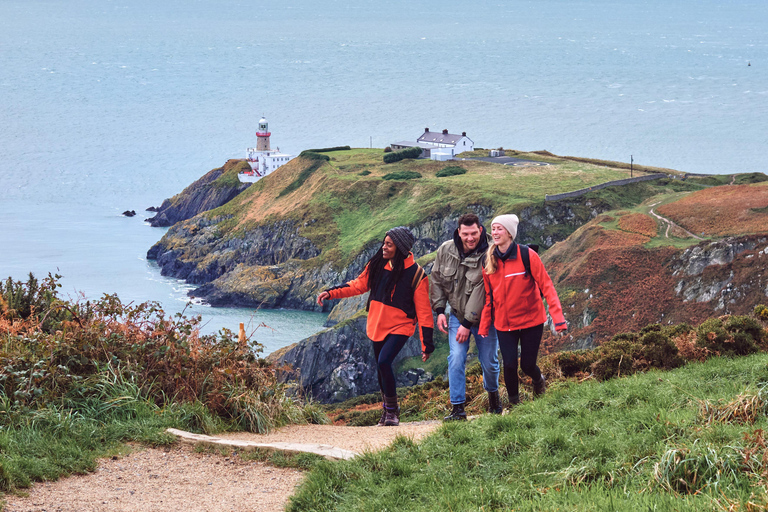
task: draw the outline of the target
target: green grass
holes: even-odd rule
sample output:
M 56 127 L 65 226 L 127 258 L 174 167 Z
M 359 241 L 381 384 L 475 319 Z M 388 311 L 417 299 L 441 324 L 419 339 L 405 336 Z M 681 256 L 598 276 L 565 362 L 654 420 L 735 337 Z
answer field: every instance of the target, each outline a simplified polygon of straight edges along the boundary
M 768 355 L 763 354 L 743 358 L 710 360 L 669 372 L 651 372 L 605 382 L 555 385 L 543 398 L 517 406 L 508 416 L 484 415 L 474 421 L 445 424 L 435 433 L 418 444 L 402 436 L 386 451 L 366 454 L 350 462 L 318 462 L 292 499 L 288 511 L 339 510 L 398 510 L 419 511 L 446 510 L 580 510 L 587 511 L 620 510 L 727 510 L 730 504 L 751 501 L 761 507 L 767 505 L 764 486 L 743 462 L 749 458 L 753 470 L 760 471 L 759 454 L 747 458 L 745 434 L 768 428 L 765 412 L 768 398 Z M 743 394 L 760 395 L 763 402 L 763 412 L 754 424 L 707 423 L 699 411 L 702 403 L 717 404 L 731 401 Z

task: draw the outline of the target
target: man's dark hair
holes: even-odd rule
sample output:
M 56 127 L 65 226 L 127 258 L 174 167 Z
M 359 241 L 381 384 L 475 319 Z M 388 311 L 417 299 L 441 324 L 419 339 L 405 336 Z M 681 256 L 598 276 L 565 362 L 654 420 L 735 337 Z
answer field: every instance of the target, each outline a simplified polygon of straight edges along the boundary
M 458 225 L 459 227 L 463 225 L 466 226 L 471 226 L 476 224 L 479 228 L 481 225 L 479 218 L 476 214 L 472 213 L 467 213 L 460 216 L 458 220 Z

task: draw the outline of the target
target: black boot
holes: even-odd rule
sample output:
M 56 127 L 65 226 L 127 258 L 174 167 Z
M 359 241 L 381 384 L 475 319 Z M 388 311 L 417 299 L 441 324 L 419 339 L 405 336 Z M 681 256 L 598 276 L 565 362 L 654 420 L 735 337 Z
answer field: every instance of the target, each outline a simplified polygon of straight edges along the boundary
M 444 417 L 444 421 L 465 420 L 468 418 L 464 409 L 464 403 L 459 404 L 452 404 L 452 411 L 448 416 Z
M 542 373 L 539 381 L 533 383 L 533 392 L 535 396 L 538 396 L 544 394 L 546 390 L 546 379 Z
M 385 413 L 384 416 L 384 426 L 399 426 L 399 418 L 400 410 L 398 404 L 398 400 L 397 395 L 393 397 L 385 397 L 384 400 Z
M 385 398 L 382 392 L 382 410 L 380 419 L 377 424 L 377 426 L 385 426 L 386 409 L 385 404 Z
M 502 414 L 502 409 L 499 395 L 498 390 L 493 392 L 488 392 L 488 409 L 490 413 L 497 414 Z

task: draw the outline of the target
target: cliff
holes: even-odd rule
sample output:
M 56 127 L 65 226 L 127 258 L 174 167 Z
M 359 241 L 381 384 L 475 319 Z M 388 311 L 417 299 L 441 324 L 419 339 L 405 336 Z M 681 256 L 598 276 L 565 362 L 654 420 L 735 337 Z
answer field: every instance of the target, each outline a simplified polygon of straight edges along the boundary
M 241 183 L 236 175 L 241 171 L 251 168 L 244 160 L 229 160 L 223 167 L 212 170 L 186 188 L 180 193 L 164 201 L 157 211 L 156 215 L 146 220 L 154 227 L 161 227 L 170 226 L 180 221 L 191 218 L 198 214 L 220 206 L 226 203 L 251 185 L 250 183 Z
M 300 156 L 221 206 L 175 224 L 147 254 L 159 263 L 163 273 L 200 285 L 192 294 L 216 305 L 279 307 L 319 310 L 314 297 L 324 288 L 356 277 L 391 226 L 408 225 L 418 238 L 413 250 L 418 258 L 432 253 L 443 240 L 450 239 L 460 213 L 474 210 L 486 224 L 495 214 L 515 212 L 522 218 L 517 238 L 523 243 L 536 243 L 543 247 L 543 258 L 554 280 L 571 327 L 567 338 L 544 337 L 544 350 L 590 347 L 621 330 L 636 329 L 653 322 L 693 321 L 712 311 L 734 311 L 755 306 L 751 302 L 768 293 L 767 286 L 747 270 L 762 258 L 761 234 L 767 225 L 764 175 L 663 179 L 608 188 L 561 201 L 544 201 L 544 195 L 576 190 L 627 177 L 627 170 L 559 159 L 553 156 L 532 155 L 549 166 L 512 167 L 479 161 L 462 161 L 466 174 L 440 178 L 436 173 L 449 164 L 420 160 L 382 165 L 380 150 L 348 150 L 328 152 L 329 162 Z M 275 354 L 281 361 L 299 369 L 299 384 L 321 401 L 334 401 L 376 388 L 365 376 L 370 348 L 359 313 L 365 298 L 326 302 L 323 311 L 332 310 L 327 325 L 339 325 Z M 715 197 L 729 188 L 757 198 L 750 205 L 748 224 L 737 224 L 728 232 L 690 222 L 708 207 L 684 202 L 692 197 Z M 664 222 L 652 217 L 654 207 L 663 214 Z M 664 221 L 680 224 L 671 233 Z M 425 375 L 410 375 L 407 380 L 424 379 Z

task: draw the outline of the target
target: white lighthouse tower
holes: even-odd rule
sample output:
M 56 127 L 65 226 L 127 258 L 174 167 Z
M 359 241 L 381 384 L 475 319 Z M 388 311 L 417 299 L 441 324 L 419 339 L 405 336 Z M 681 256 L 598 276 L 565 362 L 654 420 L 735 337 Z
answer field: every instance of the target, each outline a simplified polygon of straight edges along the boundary
M 240 173 L 238 177 L 241 182 L 254 182 L 269 174 L 295 157 L 294 155 L 280 153 L 279 148 L 274 151 L 271 150 L 270 143 L 270 134 L 267 121 L 263 116 L 259 121 L 256 133 L 257 139 L 257 143 L 255 148 L 247 148 L 247 160 L 251 168 L 251 172 Z

